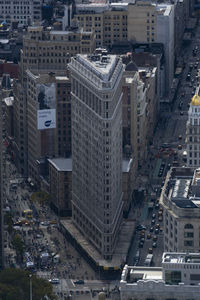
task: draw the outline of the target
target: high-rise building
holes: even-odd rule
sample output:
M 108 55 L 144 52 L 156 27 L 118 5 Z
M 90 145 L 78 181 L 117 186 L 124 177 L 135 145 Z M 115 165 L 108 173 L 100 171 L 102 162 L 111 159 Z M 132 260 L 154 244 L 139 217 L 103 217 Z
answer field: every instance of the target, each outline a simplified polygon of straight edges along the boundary
M 27 119 L 27 141 L 28 163 L 28 173 L 34 182 L 39 182 L 39 175 L 45 175 L 45 170 L 47 163 L 46 158 L 58 157 L 69 157 L 71 154 L 71 94 L 70 96 L 71 86 L 69 78 L 65 76 L 58 76 L 54 73 L 44 74 L 39 74 L 36 72 L 27 71 L 27 109 L 26 113 Z
M 137 43 L 162 43 L 164 46 L 165 62 L 165 69 L 162 75 L 166 76 L 164 80 L 165 88 L 161 96 L 168 92 L 173 80 L 174 74 L 174 6 L 166 3 L 160 4 L 156 4 L 151 1 L 135 1 L 134 3 L 130 3 L 128 7 L 128 17 L 127 21 L 128 27 L 128 40 Z
M 37 21 L 41 21 L 42 5 L 43 0 L 23 0 L 17 1 L 13 0 L 5 1 L 7 0 L 2 0 L 0 3 L 0 22 L 5 22 L 9 24 L 13 21 L 17 21 L 20 23 L 18 24 L 27 25 L 33 23 Z
M 123 206 L 122 199 L 122 81 L 123 65 L 121 59 L 115 55 L 108 55 L 103 51 L 92 55 L 78 55 L 72 59 L 69 68 L 71 72 L 72 94 L 72 156 L 73 160 L 72 181 L 72 218 L 75 225 L 90 241 L 93 245 L 99 251 L 103 258 L 108 260 L 112 257 L 121 223 Z
M 188 113 L 188 119 L 186 129 L 186 135 L 187 155 L 187 166 L 190 167 L 199 167 L 200 165 L 200 141 L 199 137 L 200 131 L 200 96 L 197 94 L 195 94 L 192 99 Z
M 92 31 L 95 33 L 96 47 L 100 47 L 104 46 L 109 47 L 118 42 L 127 42 L 127 13 L 128 3 L 110 3 L 101 1 L 100 3 L 94 1 L 89 3 L 76 4 L 75 14 L 71 13 L 71 16 L 73 16 L 75 21 L 79 24 L 80 28 L 82 28 L 86 31 Z M 63 29 L 66 30 L 65 28 L 69 21 L 69 12 L 70 8 L 66 5 L 65 11 L 65 15 L 63 19 Z
M 14 142 L 13 142 L 15 157 L 15 164 L 20 172 L 26 175 L 28 171 L 27 166 L 28 154 L 27 143 L 27 96 L 34 96 L 34 93 L 30 94 L 29 90 L 27 94 L 27 89 L 30 85 L 30 81 L 27 85 L 27 69 L 37 76 L 39 73 L 47 75 L 52 72 L 55 72 L 57 76 L 66 76 L 67 65 L 71 56 L 80 53 L 91 53 L 94 49 L 94 34 L 90 32 L 86 32 L 77 28 L 78 27 L 65 31 L 52 30 L 49 28 L 45 28 L 42 26 L 33 26 L 28 28 L 27 33 L 23 39 L 23 48 L 21 51 L 21 60 L 19 64 L 19 80 L 14 81 L 14 133 Z M 61 126 L 70 127 L 70 121 L 61 116 L 67 111 L 61 108 L 62 105 L 70 106 L 71 103 L 59 102 L 59 106 L 61 118 L 59 115 L 57 121 L 61 120 L 58 129 L 58 135 L 62 130 L 66 129 Z M 58 155 L 67 156 L 62 153 L 65 147 L 65 152 L 69 152 L 68 144 L 68 139 L 72 139 L 70 135 L 68 138 L 64 132 L 66 140 L 62 140 L 62 136 L 59 137 L 58 142 L 60 145 L 60 151 L 58 146 Z M 57 88 L 58 93 L 57 98 L 62 97 L 62 101 L 69 96 L 69 89 L 64 88 L 64 92 L 59 91 L 58 83 Z M 64 84 L 60 82 L 60 88 Z M 35 78 L 34 76 L 30 78 Z

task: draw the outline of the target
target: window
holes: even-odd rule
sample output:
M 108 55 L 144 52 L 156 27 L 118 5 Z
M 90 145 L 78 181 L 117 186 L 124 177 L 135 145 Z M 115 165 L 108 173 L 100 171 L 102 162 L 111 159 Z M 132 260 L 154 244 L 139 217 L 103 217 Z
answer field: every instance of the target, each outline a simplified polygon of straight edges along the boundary
M 193 238 L 194 237 L 194 233 L 192 232 L 184 232 L 184 237 L 187 238 Z
M 170 271 L 166 270 L 165 273 L 165 283 L 168 284 L 177 284 L 181 282 L 181 271 Z
M 184 242 L 184 246 L 189 246 L 190 247 L 194 245 L 193 241 L 191 240 L 187 241 L 189 240 L 185 240 Z
M 186 224 L 184 227 L 184 229 L 193 229 L 193 225 L 191 224 Z
M 190 276 L 190 280 L 196 280 L 200 281 L 200 274 L 191 274 Z

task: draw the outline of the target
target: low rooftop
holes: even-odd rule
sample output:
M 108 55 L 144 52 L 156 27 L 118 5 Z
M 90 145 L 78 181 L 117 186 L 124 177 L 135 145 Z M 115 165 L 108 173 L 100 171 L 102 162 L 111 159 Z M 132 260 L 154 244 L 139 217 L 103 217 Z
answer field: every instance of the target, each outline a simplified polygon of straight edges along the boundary
M 58 171 L 64 171 L 62 172 L 67 171 L 65 172 L 69 171 L 72 171 L 72 159 L 70 158 L 55 158 L 53 159 L 48 159 L 49 163 L 53 165 Z
M 139 280 L 147 280 L 161 281 L 163 280 L 162 273 L 162 268 L 160 267 L 141 267 L 131 266 L 125 265 L 125 266 L 122 273 L 121 280 L 126 282 L 129 283 L 135 283 Z
M 199 208 L 200 204 L 200 200 L 199 196 L 200 192 L 200 172 L 194 171 L 193 169 L 183 167 L 185 168 L 173 168 L 171 169 L 169 178 L 165 188 L 164 192 L 168 199 L 172 201 L 177 207 L 182 208 Z
M 162 263 L 163 264 L 167 263 L 176 264 L 183 264 L 188 263 L 193 264 L 191 263 L 199 264 L 200 266 L 200 253 L 183 253 L 169 252 L 165 252 L 164 254 L 163 252 Z

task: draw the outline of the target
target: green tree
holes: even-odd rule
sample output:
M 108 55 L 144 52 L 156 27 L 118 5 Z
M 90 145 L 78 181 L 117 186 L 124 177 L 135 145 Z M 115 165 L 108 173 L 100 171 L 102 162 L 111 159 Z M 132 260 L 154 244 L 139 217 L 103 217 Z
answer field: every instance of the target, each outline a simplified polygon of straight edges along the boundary
M 17 257 L 18 258 L 20 262 L 22 262 L 24 253 L 24 247 L 23 242 L 19 234 L 16 234 L 13 239 L 12 242 L 13 246 L 15 249 Z
M 0 272 L 0 300 L 25 300 L 29 299 L 30 283 L 30 279 L 29 275 L 31 274 L 30 272 L 19 269 L 15 269 L 9 268 L 11 269 L 6 269 Z M 45 294 L 46 295 L 51 299 L 56 299 L 56 298 L 53 293 L 52 285 L 47 281 L 36 276 L 32 274 L 32 283 L 33 299 L 35 300 L 39 300 L 44 299 Z

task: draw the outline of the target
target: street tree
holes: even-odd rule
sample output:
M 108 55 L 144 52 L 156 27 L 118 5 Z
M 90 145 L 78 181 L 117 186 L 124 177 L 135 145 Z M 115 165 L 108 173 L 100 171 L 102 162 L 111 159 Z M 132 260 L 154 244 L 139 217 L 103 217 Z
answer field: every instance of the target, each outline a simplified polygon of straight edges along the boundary
M 38 300 L 45 299 L 45 296 L 47 296 L 49 300 L 57 299 L 53 293 L 52 285 L 46 280 L 38 277 L 37 276 L 21 269 L 17 269 L 9 268 L 10 269 L 5 269 L 0 272 L 0 300 L 14 300 L 12 299 L 21 300 L 25 300 L 29 299 L 30 287 L 30 274 L 31 274 L 32 286 L 32 294 L 34 300 Z

